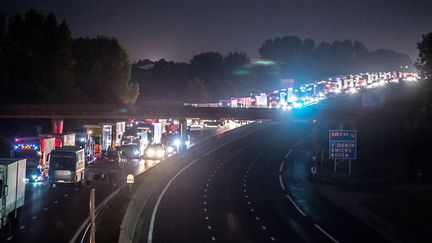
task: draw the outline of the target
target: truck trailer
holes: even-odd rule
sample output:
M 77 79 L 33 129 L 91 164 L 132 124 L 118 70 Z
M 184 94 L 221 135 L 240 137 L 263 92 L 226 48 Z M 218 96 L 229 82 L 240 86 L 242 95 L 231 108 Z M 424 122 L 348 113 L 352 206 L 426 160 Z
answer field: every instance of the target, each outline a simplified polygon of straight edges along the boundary
M 10 219 L 17 217 L 17 210 L 24 205 L 25 197 L 25 186 L 26 164 L 26 159 L 8 159 L 0 158 L 0 229 L 8 223 Z

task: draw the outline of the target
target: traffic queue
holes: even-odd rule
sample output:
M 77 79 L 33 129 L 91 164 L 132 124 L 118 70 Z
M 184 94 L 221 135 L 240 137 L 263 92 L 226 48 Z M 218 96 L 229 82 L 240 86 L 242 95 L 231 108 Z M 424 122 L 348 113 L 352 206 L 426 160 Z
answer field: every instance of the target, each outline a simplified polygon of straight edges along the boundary
M 17 160 L 26 159 L 25 181 L 30 182 L 47 181 L 52 184 L 67 183 L 79 183 L 83 180 L 85 167 L 97 160 L 121 163 L 126 163 L 135 159 L 142 159 L 161 160 L 178 152 L 182 145 L 189 146 L 189 137 L 186 133 L 181 139 L 179 129 L 179 122 L 171 119 L 149 119 L 140 121 L 132 119 L 128 121 L 107 122 L 95 124 L 85 124 L 79 132 L 63 133 L 63 124 L 53 123 L 53 134 L 42 134 L 32 137 L 15 137 L 10 157 Z
M 360 92 L 369 89 L 380 87 L 390 83 L 409 82 L 417 81 L 419 75 L 414 72 L 394 72 L 377 72 L 342 75 L 308 83 L 297 84 L 293 79 L 281 79 L 281 86 L 283 88 L 267 92 L 263 92 L 251 94 L 247 96 L 220 100 L 216 103 L 193 103 L 195 104 L 186 103 L 185 106 L 200 107 L 244 108 L 273 108 L 287 110 L 296 109 L 315 104 L 324 99 L 341 94 L 348 94 Z

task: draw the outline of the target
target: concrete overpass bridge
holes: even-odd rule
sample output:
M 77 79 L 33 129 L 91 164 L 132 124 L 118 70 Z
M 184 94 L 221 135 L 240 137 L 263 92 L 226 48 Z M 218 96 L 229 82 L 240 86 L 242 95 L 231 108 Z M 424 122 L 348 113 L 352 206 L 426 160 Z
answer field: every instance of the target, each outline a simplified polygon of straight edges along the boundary
M 9 119 L 13 118 L 20 119 L 69 119 L 92 120 L 126 120 L 130 118 L 140 119 L 157 118 L 166 118 L 181 119 L 190 118 L 213 119 L 255 120 L 271 120 L 300 119 L 305 120 L 310 119 L 332 121 L 350 121 L 354 120 L 360 115 L 360 111 L 333 109 L 316 106 L 305 107 L 301 109 L 293 111 L 285 111 L 278 109 L 256 108 L 238 108 L 206 107 L 168 106 L 128 106 L 110 105 L 102 104 L 98 105 L 78 104 L 71 105 L 55 104 L 31 105 L 22 104 L 20 105 L 0 105 L 0 118 L 4 118 Z

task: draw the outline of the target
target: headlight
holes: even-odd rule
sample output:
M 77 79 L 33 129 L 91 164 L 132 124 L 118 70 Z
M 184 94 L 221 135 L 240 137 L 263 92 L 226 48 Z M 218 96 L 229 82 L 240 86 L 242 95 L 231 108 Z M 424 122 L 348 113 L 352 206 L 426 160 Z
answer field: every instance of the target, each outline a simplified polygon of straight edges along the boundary
M 134 155 L 139 155 L 139 151 L 137 150 L 135 150 L 134 153 Z
M 154 156 L 155 155 L 155 151 L 152 149 L 148 149 L 146 153 L 147 156 L 150 157 Z
M 185 142 L 186 146 L 189 146 L 190 145 L 190 141 L 188 140 Z
M 163 157 L 165 154 L 164 150 L 160 149 L 156 151 L 158 152 L 156 153 L 157 157 Z
M 168 153 L 173 153 L 174 152 L 174 148 L 172 147 L 168 147 L 167 150 Z
M 181 140 L 177 138 L 177 139 L 174 140 L 174 145 L 177 146 L 177 147 L 181 145 Z

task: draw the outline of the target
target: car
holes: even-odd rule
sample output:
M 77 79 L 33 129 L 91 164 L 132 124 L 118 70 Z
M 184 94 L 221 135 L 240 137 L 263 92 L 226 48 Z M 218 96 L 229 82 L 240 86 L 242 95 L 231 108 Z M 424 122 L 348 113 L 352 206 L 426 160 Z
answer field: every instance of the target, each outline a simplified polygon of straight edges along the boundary
M 127 144 L 120 146 L 121 156 L 121 157 L 125 157 L 127 159 L 139 159 L 141 155 L 140 148 L 140 147 L 138 144 L 134 143 L 129 143 L 131 144 Z
M 107 152 L 107 154 L 106 159 L 111 162 L 114 162 L 119 163 L 121 159 L 119 152 L 120 151 L 115 150 L 111 150 Z
M 216 128 L 224 125 L 224 123 L 222 121 L 218 120 L 214 120 L 210 121 L 206 121 L 204 122 L 204 126 L 210 128 Z
M 164 159 L 168 154 L 168 152 L 166 146 L 163 144 L 150 144 L 152 145 L 148 145 L 144 151 L 144 156 L 146 159 L 159 160 Z

